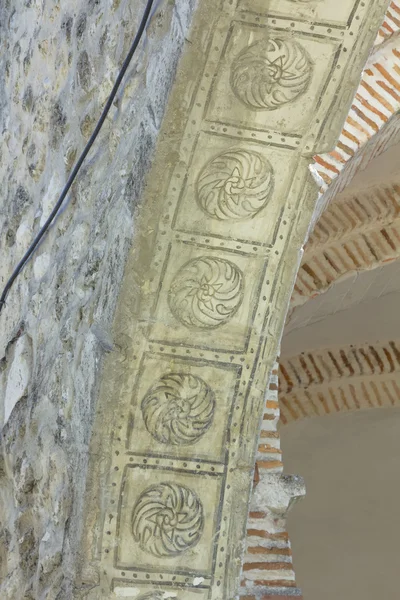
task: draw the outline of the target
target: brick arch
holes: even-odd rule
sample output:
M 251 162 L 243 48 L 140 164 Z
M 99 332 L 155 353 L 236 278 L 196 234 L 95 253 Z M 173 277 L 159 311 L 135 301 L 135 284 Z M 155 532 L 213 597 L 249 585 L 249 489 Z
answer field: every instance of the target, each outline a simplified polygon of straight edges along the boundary
M 290 476 L 284 476 L 278 421 L 283 425 L 295 420 L 325 414 L 400 404 L 400 390 L 393 375 L 400 370 L 400 343 L 392 341 L 387 344 L 344 348 L 310 353 L 276 363 L 269 380 L 256 459 L 253 496 L 248 517 L 246 544 L 240 595 L 243 600 L 302 597 L 297 585 L 290 540 L 286 527 L 286 512 L 290 503 L 305 494 L 301 482 Z M 397 35 L 400 30 L 400 2 L 392 1 L 389 6 L 344 126 L 334 150 L 314 156 L 314 174 L 320 185 L 322 207 L 326 207 L 309 238 L 290 303 L 291 309 L 326 289 L 350 269 L 372 268 L 400 255 L 400 182 L 391 181 L 361 197 L 347 197 L 339 204 L 334 201 L 358 172 L 364 170 L 372 160 L 400 141 L 400 46 L 397 42 Z M 276 507 L 273 499 L 264 499 L 272 482 L 288 489 L 288 507 Z M 381 238 L 378 243 L 371 244 L 378 234 Z M 261 486 L 262 494 L 256 495 Z M 358 209 L 361 203 L 365 210 Z M 359 399 L 358 390 L 363 394 Z
M 253 501 L 249 511 L 241 596 L 245 600 L 256 600 L 260 597 L 270 598 L 275 592 L 277 598 L 301 597 L 301 592 L 296 584 L 295 563 L 286 526 L 287 509 L 274 506 L 274 501 L 269 499 L 261 506 L 261 497 L 266 494 L 269 484 L 279 482 L 283 489 L 287 486 L 292 502 L 305 494 L 300 478 L 284 475 L 278 421 L 282 426 L 301 419 L 333 414 L 400 405 L 400 387 L 397 382 L 400 372 L 400 340 L 391 340 L 386 343 L 344 346 L 340 348 L 318 350 L 283 359 L 276 363 L 269 381 L 258 448 L 254 482 Z M 255 491 L 262 485 L 262 493 L 256 496 Z
M 385 18 L 379 31 L 376 40 L 376 45 L 379 45 L 388 40 L 399 32 L 400 28 L 400 2 L 394 0 L 390 2 L 390 3 L 386 13 Z
M 388 261 L 397 259 L 400 253 L 400 237 L 398 217 L 399 184 L 398 180 L 384 181 L 371 190 L 350 196 L 346 195 L 346 188 L 357 173 L 363 171 L 376 158 L 400 141 L 400 43 L 398 39 L 398 29 L 393 17 L 400 9 L 397 3 L 391 3 L 386 20 L 378 37 L 385 34 L 385 42 L 377 45 L 369 60 L 339 139 L 334 150 L 314 156 L 314 176 L 320 179 L 323 209 L 306 246 L 291 300 L 291 310 L 316 295 L 323 292 L 338 279 L 350 271 L 374 268 Z
M 368 61 L 361 80 L 338 141 L 334 149 L 326 153 L 321 153 L 314 156 L 315 170 L 321 179 L 321 191 L 325 192 L 333 183 L 344 168 L 348 169 L 347 164 L 369 141 L 381 131 L 388 122 L 400 109 L 400 43 L 395 35 L 393 42 L 375 50 Z M 375 157 L 386 148 L 379 136 L 374 143 L 376 147 L 374 154 Z
M 309 299 L 326 291 L 338 280 L 351 271 L 359 271 L 376 268 L 384 264 L 399 259 L 400 253 L 400 180 L 379 185 L 359 193 L 348 195 L 344 194 L 333 201 L 319 219 L 309 239 L 302 263 L 297 276 L 295 287 L 291 300 L 291 307 L 301 306 Z
M 290 303 L 291 310 L 324 291 L 338 279 L 350 271 L 374 268 L 388 261 L 397 259 L 400 251 L 399 214 L 399 180 L 394 176 L 393 180 L 376 183 L 372 188 L 356 193 L 347 193 L 346 189 L 355 175 L 367 169 L 372 160 L 400 142 L 400 113 L 396 112 L 389 120 L 373 137 L 344 164 L 342 169 L 322 195 L 321 203 L 322 207 L 311 231 L 297 276 Z
M 305 418 L 359 410 L 400 405 L 400 388 L 397 382 L 400 371 L 400 341 L 392 340 L 385 343 L 371 344 L 313 351 L 281 360 L 279 368 L 279 390 L 280 416 L 282 425 Z

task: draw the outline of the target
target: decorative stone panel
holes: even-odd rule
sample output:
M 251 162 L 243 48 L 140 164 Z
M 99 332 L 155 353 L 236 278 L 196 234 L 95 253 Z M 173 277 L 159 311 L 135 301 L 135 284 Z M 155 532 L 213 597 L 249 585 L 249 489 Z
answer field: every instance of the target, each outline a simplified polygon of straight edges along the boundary
M 357 4 L 352 0 L 344 0 L 335 6 L 332 3 L 325 0 L 271 0 L 268 7 L 271 17 L 276 16 L 277 25 L 283 25 L 285 20 L 290 23 L 294 21 L 305 22 L 312 22 L 314 26 L 314 32 L 318 26 L 328 25 L 332 28 L 340 29 L 352 26 L 354 19 L 354 14 L 357 9 Z M 261 17 L 265 14 L 265 3 L 261 0 L 239 0 L 239 8 L 246 10 Z
M 246 525 L 260 423 L 264 410 L 266 383 L 274 363 L 300 255 L 317 200 L 317 190 L 309 170 L 310 157 L 326 147 L 331 148 L 347 114 L 359 75 L 387 5 L 386 1 L 346 2 L 338 12 L 329 0 L 311 4 L 320 11 L 304 19 L 305 3 L 282 2 L 282 11 L 260 3 L 250 10 L 243 2 L 205 0 L 200 3 L 167 112 L 143 204 L 113 331 L 119 349 L 107 359 L 92 453 L 92 485 L 88 492 L 86 553 L 98 569 L 100 582 L 89 597 L 117 597 L 198 596 L 214 600 L 230 600 L 238 596 Z M 283 494 L 268 509 L 280 521 L 290 501 L 287 481 L 281 477 L 282 461 L 273 458 L 266 482 L 269 493 L 279 488 Z M 266 595 L 284 589 L 280 563 L 263 579 L 247 578 Z M 270 424 L 264 430 L 273 432 L 279 412 L 274 405 Z M 288 20 L 288 6 L 294 9 Z
M 139 371 L 137 384 L 134 389 L 127 446 L 131 452 L 156 453 L 159 457 L 168 456 L 172 459 L 197 458 L 207 462 L 224 462 L 227 438 L 230 423 L 233 417 L 234 403 L 238 396 L 242 367 L 236 364 L 229 364 L 203 358 L 177 357 L 172 353 L 166 351 L 145 355 Z

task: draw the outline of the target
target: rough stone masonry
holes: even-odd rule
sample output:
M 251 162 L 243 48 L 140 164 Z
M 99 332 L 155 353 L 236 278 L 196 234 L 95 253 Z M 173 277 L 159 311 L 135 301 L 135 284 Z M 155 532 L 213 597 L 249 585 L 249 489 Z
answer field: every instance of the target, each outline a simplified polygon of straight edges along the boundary
M 101 359 L 119 343 L 110 336 L 110 327 L 129 245 L 135 230 L 136 208 L 161 122 L 164 108 L 195 1 L 158 2 L 143 41 L 98 140 L 72 190 L 67 205 L 12 290 L 0 318 L 0 410 L 1 434 L 0 506 L 0 597 L 9 600 L 67 599 L 81 595 L 74 585 L 89 442 Z M 142 0 L 5 0 L 0 3 L 0 287 L 2 287 L 50 212 L 75 161 L 91 133 L 134 36 L 146 3 Z
M 1 593 L 7 598 L 106 598 L 115 597 L 231 600 L 237 596 L 254 461 L 269 372 L 273 368 L 294 279 L 319 193 L 308 169 L 314 153 L 332 150 L 346 114 L 388 0 L 304 0 L 202 0 L 189 32 L 195 2 L 157 2 L 143 42 L 100 138 L 54 227 L 13 289 L 1 318 L 2 479 L 1 492 Z M 1 279 L 3 283 L 48 215 L 103 106 L 143 11 L 143 1 L 43 2 L 3 3 L 1 18 L 1 121 Z M 272 596 L 293 584 L 281 579 L 280 565 L 270 571 L 262 562 L 262 581 L 248 579 L 250 597 Z M 272 521 L 282 517 L 291 493 L 282 500 L 281 476 L 270 477 Z M 161 128 L 167 95 L 174 78 L 174 90 Z M 177 61 L 185 38 L 185 51 L 175 79 Z M 168 411 L 171 397 L 176 414 L 171 424 Z M 142 185 L 152 163 L 147 189 Z M 268 430 L 276 426 L 277 408 Z M 88 475 L 89 443 L 92 437 L 90 468 Z M 150 159 L 158 137 L 156 159 Z M 91 435 L 96 412 L 96 435 Z

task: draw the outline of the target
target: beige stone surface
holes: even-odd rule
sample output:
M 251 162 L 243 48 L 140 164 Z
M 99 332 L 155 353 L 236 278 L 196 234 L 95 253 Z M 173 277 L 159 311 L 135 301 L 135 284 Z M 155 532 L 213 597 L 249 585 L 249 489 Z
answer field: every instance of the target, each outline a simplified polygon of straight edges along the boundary
M 198 8 L 163 126 L 140 217 L 140 224 L 127 267 L 114 326 L 118 349 L 106 362 L 92 456 L 92 482 L 88 493 L 85 554 L 92 555 L 91 567 L 98 569 L 100 584 L 90 595 L 141 598 L 144 592 L 155 598 L 171 591 L 179 598 L 193 592 L 216 600 L 231 599 L 237 596 L 244 545 L 244 534 L 259 425 L 264 403 L 265 383 L 274 362 L 300 254 L 319 194 L 309 171 L 310 155 L 332 147 L 343 123 L 360 73 L 386 4 L 348 2 L 334 24 L 328 21 L 330 2 L 319 3 L 321 13 L 317 31 L 305 18 L 290 19 L 276 7 L 257 6 L 252 10 L 242 3 L 203 1 Z M 271 480 L 271 503 L 277 512 L 286 512 L 290 494 Z
M 15 284 L 0 315 L 0 412 L 1 434 L 0 483 L 0 600 L 69 600 L 79 596 L 87 581 L 76 574 L 82 562 L 79 552 L 90 437 L 103 355 L 115 346 L 110 330 L 126 258 L 135 227 L 137 206 L 158 133 L 166 100 L 194 5 L 193 1 L 155 3 L 155 13 L 99 138 L 77 180 L 58 219 Z M 0 289 L 50 213 L 75 161 L 94 126 L 135 33 L 144 8 L 145 0 L 0 0 Z
M 16 404 L 27 394 L 29 382 L 31 377 L 32 361 L 32 356 L 31 341 L 27 335 L 23 335 L 16 342 L 13 348 L 12 357 L 8 356 L 9 370 L 5 369 L 2 374 L 2 384 L 3 388 L 2 393 L 4 400 L 2 423 L 3 427 L 8 420 Z

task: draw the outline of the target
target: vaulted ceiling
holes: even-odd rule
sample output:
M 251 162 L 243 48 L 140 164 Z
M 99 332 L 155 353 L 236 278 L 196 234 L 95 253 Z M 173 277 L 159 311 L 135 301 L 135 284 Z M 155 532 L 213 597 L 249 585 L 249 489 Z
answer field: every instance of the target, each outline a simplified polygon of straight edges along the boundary
M 281 347 L 279 366 L 279 402 L 285 466 L 306 478 L 307 496 L 300 509 L 293 511 L 289 532 L 294 538 L 296 576 L 307 599 L 320 598 L 320 589 L 329 588 L 332 598 L 345 588 L 345 598 L 376 598 L 376 557 L 388 566 L 383 548 L 390 545 L 388 532 L 374 558 L 358 529 L 351 548 L 351 525 L 346 530 L 346 552 L 339 551 L 340 523 L 362 523 L 379 527 L 376 507 L 368 513 L 375 497 L 387 493 L 383 479 L 391 474 L 377 466 L 387 439 L 384 429 L 398 414 L 400 402 L 400 21 L 400 1 L 391 2 L 335 150 L 315 156 L 311 171 L 321 187 L 320 207 L 305 247 L 291 300 Z M 366 456 L 372 431 L 375 437 L 371 456 L 377 456 L 375 471 L 372 459 L 361 465 L 361 456 Z M 389 566 L 387 572 L 385 597 L 397 588 Z M 330 539 L 330 551 L 321 553 L 317 532 Z M 350 578 L 340 564 L 343 556 L 352 565 Z M 341 488 L 331 483 L 345 480 L 346 500 L 341 495 Z M 364 491 L 365 473 L 369 474 L 368 494 Z M 357 480 L 349 466 L 362 475 Z M 360 414 L 363 409 L 376 409 L 365 415 Z M 347 422 L 343 420 L 348 413 L 354 414 Z M 320 456 L 320 471 L 314 458 Z M 387 514 L 388 525 L 394 513 Z M 327 500 L 326 505 L 320 504 L 323 497 Z M 357 577 L 357 560 L 361 569 Z
M 384 22 L 381 28 L 341 134 L 333 152 L 316 154 L 311 171 L 320 184 L 321 193 L 320 210 L 306 245 L 291 300 L 287 322 L 282 344 L 282 357 L 290 357 L 313 348 L 354 343 L 374 342 L 399 334 L 396 304 L 400 290 L 400 164 L 400 2 L 391 2 Z

